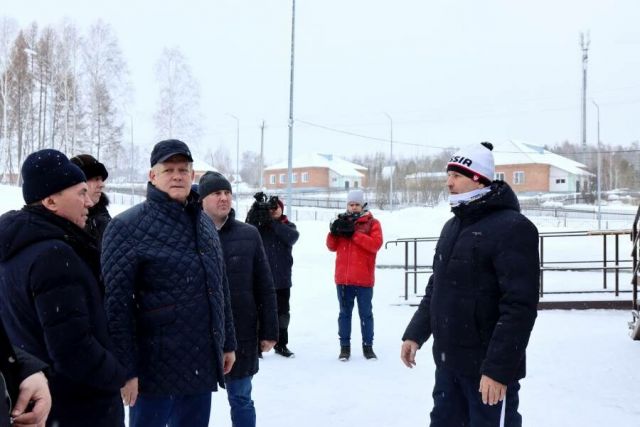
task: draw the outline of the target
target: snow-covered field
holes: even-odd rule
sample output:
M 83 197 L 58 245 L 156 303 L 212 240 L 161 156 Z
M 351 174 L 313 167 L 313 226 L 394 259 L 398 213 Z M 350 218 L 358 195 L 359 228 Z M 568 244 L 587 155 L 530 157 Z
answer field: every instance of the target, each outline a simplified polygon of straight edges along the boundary
M 376 427 L 428 425 L 434 368 L 429 342 L 419 353 L 416 368 L 409 370 L 399 361 L 400 337 L 415 308 L 399 304 L 403 288 L 403 270 L 378 269 L 374 295 L 375 337 L 374 347 L 379 357 L 378 361 L 366 361 L 357 350 L 360 337 L 355 311 L 353 335 L 354 355 L 348 363 L 338 362 L 337 312 L 338 307 L 333 280 L 334 255 L 327 251 L 324 242 L 331 213 L 324 213 L 315 220 L 301 220 L 297 222 L 301 237 L 293 252 L 295 258 L 291 307 L 290 348 L 297 353 L 295 359 L 285 359 L 272 353 L 266 354 L 259 372 L 254 379 L 254 398 L 258 414 L 258 424 L 263 427 L 303 426 L 308 427 Z M 632 319 L 628 312 L 595 310 L 581 311 L 540 311 L 528 350 L 528 376 L 522 381 L 521 408 L 525 425 L 538 427 L 597 426 L 631 427 L 640 425 L 640 343 L 628 338 L 626 322 Z M 445 206 L 434 208 L 415 208 L 392 212 L 372 211 L 381 220 L 386 241 L 400 237 L 435 236 L 450 214 Z M 211 426 L 231 426 L 225 391 L 214 394 Z M 22 205 L 20 189 L 0 185 L 0 212 L 18 208 Z M 377 260 L 381 264 L 398 264 L 403 257 L 400 248 L 382 249 Z M 600 242 L 595 239 L 592 244 L 569 250 L 590 252 L 599 250 Z M 113 205 L 111 213 L 121 212 L 126 206 Z M 623 288 L 629 289 L 628 280 L 623 280 Z M 582 229 L 591 224 L 579 224 L 575 228 Z M 558 247 L 557 251 L 568 251 L 567 247 Z M 241 212 L 248 201 L 241 201 Z M 628 228 L 631 224 L 621 224 L 620 228 Z M 545 224 L 540 230 L 550 231 Z

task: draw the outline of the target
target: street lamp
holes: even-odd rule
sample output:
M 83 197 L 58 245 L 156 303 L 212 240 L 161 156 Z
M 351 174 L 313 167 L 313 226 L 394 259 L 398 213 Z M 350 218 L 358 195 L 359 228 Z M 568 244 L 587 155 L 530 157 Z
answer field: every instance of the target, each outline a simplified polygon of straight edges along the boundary
M 236 209 L 238 208 L 239 198 L 239 176 L 240 178 L 239 169 L 239 144 L 240 140 L 239 135 L 240 137 L 239 130 L 239 118 L 232 114 L 228 113 L 226 114 L 236 120 L 236 167 L 235 188 L 236 186 L 235 197 Z
M 597 208 L 598 228 L 600 231 L 601 227 L 601 158 L 600 135 L 600 112 L 599 105 L 592 98 L 592 102 L 596 108 L 597 114 Z
M 382 113 L 385 114 L 389 120 L 390 126 L 390 167 L 389 180 L 390 184 L 389 189 L 389 195 L 390 211 L 393 211 L 393 153 L 393 122 L 392 118 L 387 112 Z
M 288 164 L 287 195 L 286 214 L 290 219 L 292 216 L 292 191 L 293 147 L 293 132 L 294 120 L 293 116 L 294 76 L 294 63 L 295 41 L 295 0 L 292 0 L 291 40 L 290 51 L 290 75 L 289 106 L 288 129 Z

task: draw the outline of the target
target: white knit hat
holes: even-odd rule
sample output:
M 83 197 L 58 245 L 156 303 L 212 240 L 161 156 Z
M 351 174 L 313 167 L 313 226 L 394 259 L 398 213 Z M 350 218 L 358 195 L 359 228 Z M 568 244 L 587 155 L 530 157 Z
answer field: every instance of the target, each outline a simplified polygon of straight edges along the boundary
M 480 144 L 467 147 L 460 150 L 453 155 L 447 165 L 447 171 L 455 171 L 487 186 L 494 180 L 495 170 L 493 154 L 492 153 L 493 145 L 487 141 Z
M 358 189 L 354 189 L 350 191 L 349 192 L 347 196 L 347 204 L 352 203 L 357 203 L 361 205 L 364 205 L 364 194 L 362 190 Z

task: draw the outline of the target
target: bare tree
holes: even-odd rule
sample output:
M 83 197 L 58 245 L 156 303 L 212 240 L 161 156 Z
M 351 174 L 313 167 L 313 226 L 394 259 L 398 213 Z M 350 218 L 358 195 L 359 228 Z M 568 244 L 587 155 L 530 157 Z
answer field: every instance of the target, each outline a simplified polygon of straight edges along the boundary
M 2 108 L 0 135 L 0 163 L 5 171 L 9 170 L 10 175 L 12 171 L 11 140 L 9 136 L 8 111 L 10 106 L 9 97 L 9 91 L 10 75 L 11 71 L 10 66 L 12 43 L 18 31 L 18 27 L 16 21 L 3 16 L 0 20 L 0 104 Z M 2 173 L 3 179 L 5 174 Z
M 109 25 L 100 20 L 91 26 L 83 51 L 84 66 L 87 74 L 87 136 L 91 144 L 90 149 L 99 160 L 103 149 L 112 156 L 109 160 L 114 160 L 122 142 L 123 121 L 117 107 L 117 99 L 123 96 L 127 86 L 125 79 L 127 72 L 117 38 Z
M 177 46 L 172 48 L 165 48 L 156 64 L 156 79 L 159 85 L 159 97 L 154 119 L 158 139 L 175 138 L 181 138 L 197 145 L 202 134 L 199 86 L 184 55 Z

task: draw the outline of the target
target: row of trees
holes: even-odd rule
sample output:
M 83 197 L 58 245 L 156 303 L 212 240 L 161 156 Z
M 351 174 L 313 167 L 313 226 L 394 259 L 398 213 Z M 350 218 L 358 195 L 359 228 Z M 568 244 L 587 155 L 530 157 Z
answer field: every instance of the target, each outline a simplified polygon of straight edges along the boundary
M 40 28 L 35 22 L 25 29 L 19 29 L 12 19 L 4 17 L 0 19 L 0 106 L 2 113 L 0 117 L 0 165 L 3 182 L 16 183 L 19 179 L 19 168 L 25 156 L 34 151 L 44 148 L 55 148 L 67 153 L 88 152 L 99 158 L 112 161 L 122 154 L 122 137 L 123 129 L 122 110 L 128 89 L 126 65 L 121 52 L 118 41 L 110 26 L 99 20 L 83 36 L 71 22 L 63 22 L 58 28 L 48 27 Z

